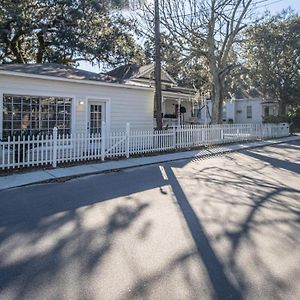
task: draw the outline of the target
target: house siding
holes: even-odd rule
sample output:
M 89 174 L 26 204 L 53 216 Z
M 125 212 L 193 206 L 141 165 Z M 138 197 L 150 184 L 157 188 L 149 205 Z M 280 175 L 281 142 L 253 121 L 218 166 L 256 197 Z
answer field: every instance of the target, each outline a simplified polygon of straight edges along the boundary
M 238 100 L 240 99 L 236 100 L 235 111 L 236 112 L 235 116 L 235 123 L 244 123 L 242 124 L 249 123 L 261 123 L 262 121 L 262 103 L 261 99 L 250 99 L 248 100 L 244 99 Z M 252 118 L 247 118 L 247 106 L 251 106 L 252 108 Z
M 261 123 L 263 120 L 263 111 L 262 100 L 258 98 L 252 98 L 250 99 L 235 99 L 224 103 L 225 117 L 223 114 L 223 121 L 227 122 L 232 119 L 234 123 L 238 124 L 257 123 Z M 202 109 L 200 115 L 199 122 L 203 124 L 205 123 L 210 123 L 209 115 L 205 117 L 206 109 Z M 252 106 L 252 118 L 247 118 L 247 106 Z M 212 114 L 212 103 L 208 99 L 207 104 L 210 114 Z
M 154 90 L 132 89 L 116 85 L 116 87 L 112 86 L 103 86 L 86 83 L 79 83 L 42 79 L 30 78 L 6 75 L 0 75 L 0 131 L 2 134 L 3 98 L 3 94 L 32 95 L 43 96 L 72 97 L 72 133 L 77 133 L 86 132 L 88 119 L 88 101 L 102 101 L 106 103 L 106 120 L 109 128 L 114 129 L 124 129 L 128 121 L 132 127 L 149 129 L 153 127 L 153 110 Z

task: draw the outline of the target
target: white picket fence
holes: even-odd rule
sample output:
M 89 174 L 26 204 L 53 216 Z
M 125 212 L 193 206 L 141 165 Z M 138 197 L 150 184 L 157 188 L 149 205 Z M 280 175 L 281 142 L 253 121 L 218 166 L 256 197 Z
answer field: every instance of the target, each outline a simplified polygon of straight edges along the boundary
M 101 159 L 102 161 L 106 158 L 127 157 L 134 155 L 185 148 L 221 144 L 242 141 L 259 140 L 269 138 L 275 138 L 289 136 L 289 126 L 286 124 L 249 124 L 203 125 L 187 125 L 174 127 L 167 130 L 145 130 L 131 129 L 128 123 L 125 130 L 117 131 L 107 131 L 103 122 L 100 134 L 91 134 L 59 135 L 56 128 L 53 129 L 53 135 L 48 135 L 28 136 L 8 138 L 8 140 L 0 142 L 0 168 L 5 169 L 30 167 L 46 165 L 51 165 L 55 167 L 59 164 L 80 161 L 97 160 Z

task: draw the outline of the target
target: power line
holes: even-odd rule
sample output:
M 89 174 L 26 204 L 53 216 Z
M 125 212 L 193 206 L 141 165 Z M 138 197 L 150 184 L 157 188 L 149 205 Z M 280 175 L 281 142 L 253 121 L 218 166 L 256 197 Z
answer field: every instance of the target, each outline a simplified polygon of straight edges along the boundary
M 271 0 L 261 0 L 256 2 L 255 2 L 251 5 L 253 6 L 257 9 L 275 4 L 276 4 L 283 1 L 284 0 L 275 0 L 269 3 L 266 3 Z M 197 12 L 199 13 L 194 12 L 196 13 L 180 14 L 176 14 L 176 17 L 180 17 L 181 18 L 191 16 L 199 16 L 203 13 L 201 12 Z M 223 11 L 224 13 L 229 12 L 233 9 L 228 9 Z M 258 4 L 262 4 L 260 3 L 265 3 L 264 5 L 256 6 Z M 172 19 L 172 17 L 168 17 L 165 19 Z

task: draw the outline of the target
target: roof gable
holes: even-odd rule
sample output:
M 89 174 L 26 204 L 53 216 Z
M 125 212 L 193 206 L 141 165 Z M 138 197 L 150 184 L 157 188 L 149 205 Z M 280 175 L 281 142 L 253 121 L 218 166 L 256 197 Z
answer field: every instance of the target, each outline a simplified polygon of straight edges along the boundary
M 127 64 L 114 69 L 106 73 L 108 75 L 117 78 L 121 80 L 154 80 L 154 66 L 155 65 L 151 64 L 140 66 L 136 64 Z M 162 68 L 161 81 L 175 85 L 176 85 L 176 81 L 163 69 Z

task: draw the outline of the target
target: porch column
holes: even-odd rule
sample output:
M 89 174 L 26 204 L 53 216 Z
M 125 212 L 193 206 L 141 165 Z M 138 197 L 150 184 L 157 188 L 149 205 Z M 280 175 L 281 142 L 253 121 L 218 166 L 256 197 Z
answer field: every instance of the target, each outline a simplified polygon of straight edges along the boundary
M 166 110 L 166 101 L 164 100 L 166 100 L 164 96 L 162 96 L 162 112 L 164 117 Z
M 208 106 L 206 99 L 204 99 L 204 124 L 207 125 L 207 113 L 208 107 L 207 104 Z
M 177 119 L 178 123 L 179 127 L 181 124 L 181 117 L 180 110 L 181 102 L 182 98 L 181 100 L 180 98 L 176 100 L 177 102 L 177 111 L 178 121 Z

